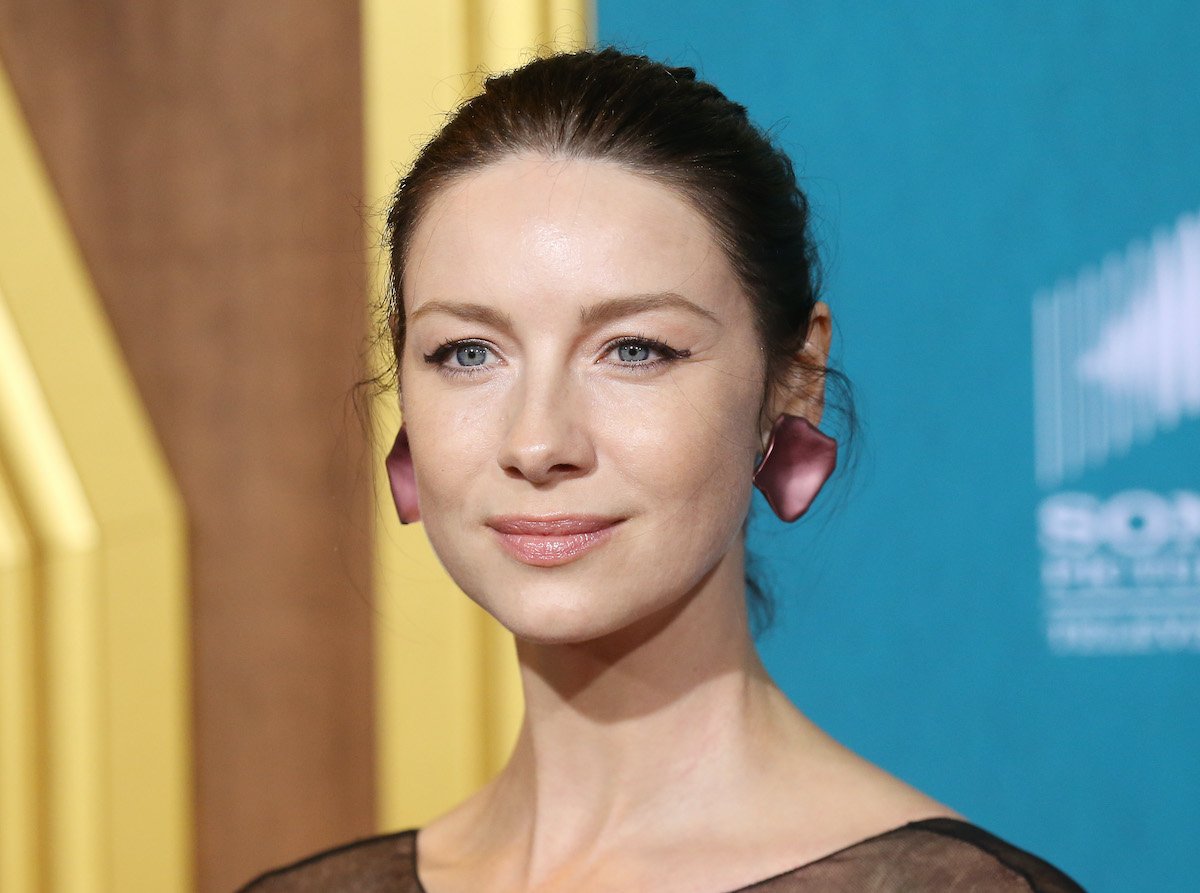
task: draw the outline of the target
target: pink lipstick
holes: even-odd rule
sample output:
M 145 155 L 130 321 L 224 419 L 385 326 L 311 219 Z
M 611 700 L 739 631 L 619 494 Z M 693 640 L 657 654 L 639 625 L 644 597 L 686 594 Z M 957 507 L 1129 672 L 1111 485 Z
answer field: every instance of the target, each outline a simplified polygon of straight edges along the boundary
M 489 519 L 486 524 L 495 531 L 502 548 L 515 559 L 529 565 L 547 567 L 562 565 L 573 561 L 607 541 L 621 519 L 588 515 L 572 516 L 529 517 L 525 516 L 502 516 Z

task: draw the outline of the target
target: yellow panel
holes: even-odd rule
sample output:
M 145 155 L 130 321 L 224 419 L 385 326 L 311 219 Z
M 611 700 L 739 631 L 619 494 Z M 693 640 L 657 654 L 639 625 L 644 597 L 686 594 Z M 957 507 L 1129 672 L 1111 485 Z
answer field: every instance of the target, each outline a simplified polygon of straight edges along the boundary
M 514 2 L 510 0 L 486 0 L 478 4 L 475 17 L 471 24 L 473 31 L 472 48 L 480 55 L 473 62 L 492 72 L 506 70 L 529 60 L 545 40 L 544 21 L 544 2 Z
M 100 670 L 105 656 L 100 633 L 99 550 L 75 551 L 65 544 L 53 542 L 53 530 L 36 530 L 40 540 L 39 593 L 42 602 L 44 671 L 46 842 L 49 855 L 47 890 L 75 893 L 108 893 L 113 865 L 107 839 L 109 806 L 113 791 L 105 770 L 108 761 L 103 688 Z
M 597 32 L 595 20 L 595 5 L 587 2 L 554 2 L 554 0 L 544 0 L 544 27 L 547 41 L 551 46 L 569 49 L 586 46 Z
M 191 888 L 193 851 L 191 782 L 190 614 L 186 598 L 186 541 L 182 517 L 166 515 L 160 527 L 149 523 L 107 533 L 100 584 L 104 594 L 103 632 L 107 651 L 106 699 L 111 797 L 108 814 L 114 891 L 182 890 Z
M 32 543 L 5 471 L 0 465 L 0 890 L 16 893 L 35 893 L 41 886 L 41 825 L 39 817 L 39 781 L 36 670 L 37 654 Z
M 381 619 L 376 625 L 379 821 L 382 828 L 419 825 L 472 792 L 503 763 L 516 736 L 522 704 L 511 636 L 465 597 L 442 570 L 419 524 L 402 528 L 395 519 L 385 476 L 377 475 L 376 597 Z M 560 46 L 572 48 L 585 44 L 591 4 L 577 0 L 454 0 L 433 4 L 366 0 L 363 5 L 364 92 L 367 195 L 379 201 L 380 221 L 386 198 L 422 143 L 434 133 L 448 112 L 478 86 L 477 69 L 503 70 L 531 57 L 552 35 Z M 374 406 L 375 468 L 379 470 L 400 420 L 394 393 Z M 371 296 L 383 294 L 385 261 L 379 257 Z
M 184 891 L 192 888 L 192 868 L 186 579 L 182 506 L 130 378 L 6 79 L 0 74 L 0 284 L 0 335 L 7 339 L 0 349 L 0 455 L 35 543 L 43 641 L 48 891 Z
M 19 509 L 25 518 L 37 552 L 38 642 L 42 728 L 41 807 L 44 811 L 43 844 L 47 856 L 45 889 L 59 891 L 105 891 L 108 874 L 105 841 L 105 744 L 101 718 L 99 600 L 95 583 L 99 534 L 81 486 L 52 421 L 32 367 L 7 308 L 7 295 L 0 289 L 0 459 Z

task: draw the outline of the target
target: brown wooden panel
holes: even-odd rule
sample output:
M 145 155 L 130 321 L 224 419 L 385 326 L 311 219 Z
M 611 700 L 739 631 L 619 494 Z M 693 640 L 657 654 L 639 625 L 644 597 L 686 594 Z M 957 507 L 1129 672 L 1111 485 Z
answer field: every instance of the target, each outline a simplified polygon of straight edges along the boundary
M 199 889 L 223 893 L 265 866 L 373 830 L 373 783 L 367 451 L 346 393 L 360 374 L 364 315 L 360 53 L 357 4 L 302 0 L 245 3 L 238 0 L 0 0 L 0 50 L 187 502 L 192 534 Z

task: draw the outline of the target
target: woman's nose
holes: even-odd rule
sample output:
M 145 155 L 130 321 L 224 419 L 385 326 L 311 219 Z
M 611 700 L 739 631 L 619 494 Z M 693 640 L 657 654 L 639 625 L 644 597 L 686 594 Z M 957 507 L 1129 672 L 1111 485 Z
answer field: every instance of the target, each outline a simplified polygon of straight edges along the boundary
M 509 422 L 498 458 L 499 463 L 507 475 L 526 479 L 536 485 L 543 485 L 558 479 L 582 476 L 591 470 L 595 461 L 594 447 L 587 428 L 586 409 L 582 397 L 563 381 L 556 386 L 518 386 L 510 396 Z

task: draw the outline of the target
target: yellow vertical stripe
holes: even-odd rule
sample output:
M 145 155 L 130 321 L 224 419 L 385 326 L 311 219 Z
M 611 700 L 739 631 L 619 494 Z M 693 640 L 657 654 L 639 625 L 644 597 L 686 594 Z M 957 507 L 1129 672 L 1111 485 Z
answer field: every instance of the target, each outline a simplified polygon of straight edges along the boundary
M 0 830 L 0 891 L 34 891 L 42 885 L 39 802 L 37 658 L 32 540 L 17 504 L 15 492 L 0 463 Z M 4 356 L 4 344 L 0 337 L 0 357 Z
M 474 36 L 472 42 L 480 56 L 471 63 L 482 66 L 489 72 L 501 71 L 516 66 L 532 57 L 533 53 L 545 40 L 545 2 L 498 2 L 494 3 L 480 3 L 476 18 L 469 24 Z
M 187 598 L 186 538 L 181 510 L 164 505 L 162 514 L 132 521 L 126 528 L 107 526 L 99 582 L 104 596 L 101 634 L 107 650 L 103 679 L 108 725 L 108 763 L 106 770 L 111 795 L 107 816 L 113 892 L 190 888 L 193 855 L 190 665 L 190 613 Z
M 34 610 L 15 609 L 22 625 L 21 654 L 34 654 L 41 684 L 35 686 L 39 772 L 31 792 L 5 773 L 0 788 L 23 790 L 38 801 L 39 826 L 31 829 L 46 869 L 31 891 L 186 891 L 192 887 L 192 847 L 189 674 L 183 511 L 168 471 L 7 80 L 0 74 L 0 277 L 0 465 L 31 545 Z M 7 853 L 10 829 L 0 825 Z M 7 725 L 0 734 L 15 743 Z
M 595 6 L 587 2 L 555 2 L 555 0 L 543 0 L 543 15 L 544 41 L 551 46 L 581 46 L 593 39 L 596 33 Z
M 376 599 L 379 611 L 376 627 L 379 820 L 382 828 L 419 825 L 473 791 L 503 763 L 515 738 L 522 710 L 512 637 L 459 592 L 439 565 L 419 525 L 401 528 L 395 518 L 385 476 L 377 476 Z M 367 195 L 383 203 L 422 143 L 436 131 L 447 112 L 479 85 L 479 70 L 496 71 L 510 68 L 553 46 L 572 49 L 586 44 L 591 12 L 587 0 L 448 0 L 438 4 L 368 0 L 363 5 L 364 97 Z M 400 421 L 395 394 L 375 406 L 375 469 L 379 469 Z M 371 296 L 382 295 L 384 262 L 379 258 Z
M 40 640 L 23 644 L 24 652 L 40 652 L 43 704 L 41 815 L 45 818 L 43 841 L 46 851 L 46 889 L 70 891 L 105 891 L 108 872 L 105 849 L 105 761 L 101 698 L 96 559 L 100 533 L 66 449 L 52 419 L 34 369 L 8 310 L 8 293 L 0 289 L 0 456 L 37 549 L 37 596 L 40 624 L 26 628 Z

